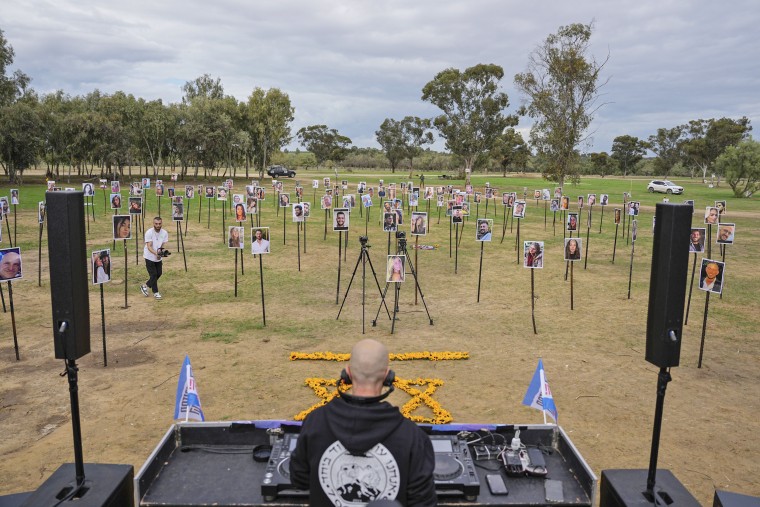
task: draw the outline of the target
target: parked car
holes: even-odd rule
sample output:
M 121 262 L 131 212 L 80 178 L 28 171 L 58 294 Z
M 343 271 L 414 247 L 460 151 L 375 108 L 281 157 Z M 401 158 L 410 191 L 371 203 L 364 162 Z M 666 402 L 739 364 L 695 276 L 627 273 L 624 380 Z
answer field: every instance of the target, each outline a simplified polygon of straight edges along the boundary
M 285 167 L 280 165 L 270 166 L 267 170 L 267 174 L 273 178 L 281 177 L 286 176 L 291 178 L 295 176 L 296 172 Z
M 670 181 L 666 180 L 652 180 L 648 185 L 648 191 L 651 193 L 655 192 L 671 194 L 681 194 L 684 192 L 684 188 L 675 184 Z

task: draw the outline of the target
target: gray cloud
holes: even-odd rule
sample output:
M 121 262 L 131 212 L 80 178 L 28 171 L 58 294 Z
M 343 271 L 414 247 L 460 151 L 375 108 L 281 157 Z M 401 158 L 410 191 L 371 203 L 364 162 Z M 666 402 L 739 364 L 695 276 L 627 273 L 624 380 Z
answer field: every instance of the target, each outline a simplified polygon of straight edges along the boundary
M 226 92 L 244 101 L 255 87 L 276 87 L 288 93 L 296 110 L 295 129 L 320 122 L 339 130 L 360 146 L 376 146 L 373 134 L 385 117 L 400 118 L 407 115 L 434 116 L 438 110 L 420 99 L 422 86 L 446 67 L 465 68 L 478 63 L 496 63 L 506 70 L 502 87 L 509 94 L 512 111 L 523 101 L 512 85 L 513 75 L 525 69 L 529 53 L 562 24 L 595 22 L 591 53 L 600 61 L 609 56 L 604 76 L 609 78 L 592 131 L 593 151 L 608 151 L 615 136 L 627 134 L 645 138 L 661 127 L 672 127 L 692 119 L 746 115 L 755 123 L 760 116 L 760 101 L 757 97 L 760 73 L 756 60 L 754 34 L 760 15 L 753 0 L 737 0 L 729 6 L 704 0 L 645 0 L 626 4 L 602 1 L 565 2 L 553 1 L 530 5 L 512 0 L 473 0 L 469 2 L 308 0 L 274 2 L 231 0 L 208 2 L 169 0 L 143 0 L 100 2 L 92 0 L 16 0 L 0 10 L 0 26 L 16 52 L 15 66 L 33 77 L 32 86 L 43 94 L 59 89 L 76 96 L 97 88 L 108 94 L 120 90 L 145 98 L 175 102 L 181 100 L 181 85 L 205 73 L 221 78 Z M 529 119 L 521 119 L 520 130 L 530 128 Z

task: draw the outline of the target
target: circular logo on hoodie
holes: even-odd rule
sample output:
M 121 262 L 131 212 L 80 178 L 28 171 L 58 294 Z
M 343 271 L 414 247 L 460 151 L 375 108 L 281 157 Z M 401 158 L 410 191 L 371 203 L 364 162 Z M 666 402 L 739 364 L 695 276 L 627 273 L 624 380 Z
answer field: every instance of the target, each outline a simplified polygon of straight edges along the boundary
M 351 455 L 339 440 L 327 448 L 320 459 L 318 472 L 320 484 L 324 492 L 336 507 L 347 506 L 359 506 L 378 499 L 395 499 L 399 493 L 400 473 L 399 468 L 395 459 L 388 449 L 382 444 L 377 444 L 363 455 Z

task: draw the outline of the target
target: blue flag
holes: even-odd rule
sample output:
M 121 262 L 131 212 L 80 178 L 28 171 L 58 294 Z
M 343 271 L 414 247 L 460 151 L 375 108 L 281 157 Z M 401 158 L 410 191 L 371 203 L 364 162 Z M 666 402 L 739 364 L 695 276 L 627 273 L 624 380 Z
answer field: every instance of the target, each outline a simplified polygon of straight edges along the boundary
M 175 403 L 174 419 L 185 419 L 185 421 L 192 419 L 199 421 L 205 420 L 189 358 L 186 354 L 182 367 L 177 388 Z
M 541 410 L 546 414 L 547 412 L 557 423 L 558 417 L 558 412 L 555 404 L 547 381 L 545 375 L 543 364 L 540 358 L 536 370 L 533 376 L 522 403 L 524 405 Z

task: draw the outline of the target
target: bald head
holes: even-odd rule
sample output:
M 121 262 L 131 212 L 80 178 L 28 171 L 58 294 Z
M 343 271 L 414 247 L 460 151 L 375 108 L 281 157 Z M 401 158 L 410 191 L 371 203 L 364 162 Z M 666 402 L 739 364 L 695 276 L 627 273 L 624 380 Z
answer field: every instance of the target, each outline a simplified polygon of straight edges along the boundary
M 360 341 L 353 347 L 349 362 L 349 372 L 355 387 L 366 385 L 375 385 L 380 386 L 385 378 L 388 370 L 389 360 L 389 356 L 387 348 L 379 342 L 371 339 L 365 339 Z
M 0 280 L 7 280 L 19 276 L 21 269 L 21 258 L 19 254 L 15 252 L 7 252 L 2 258 L 0 262 Z

